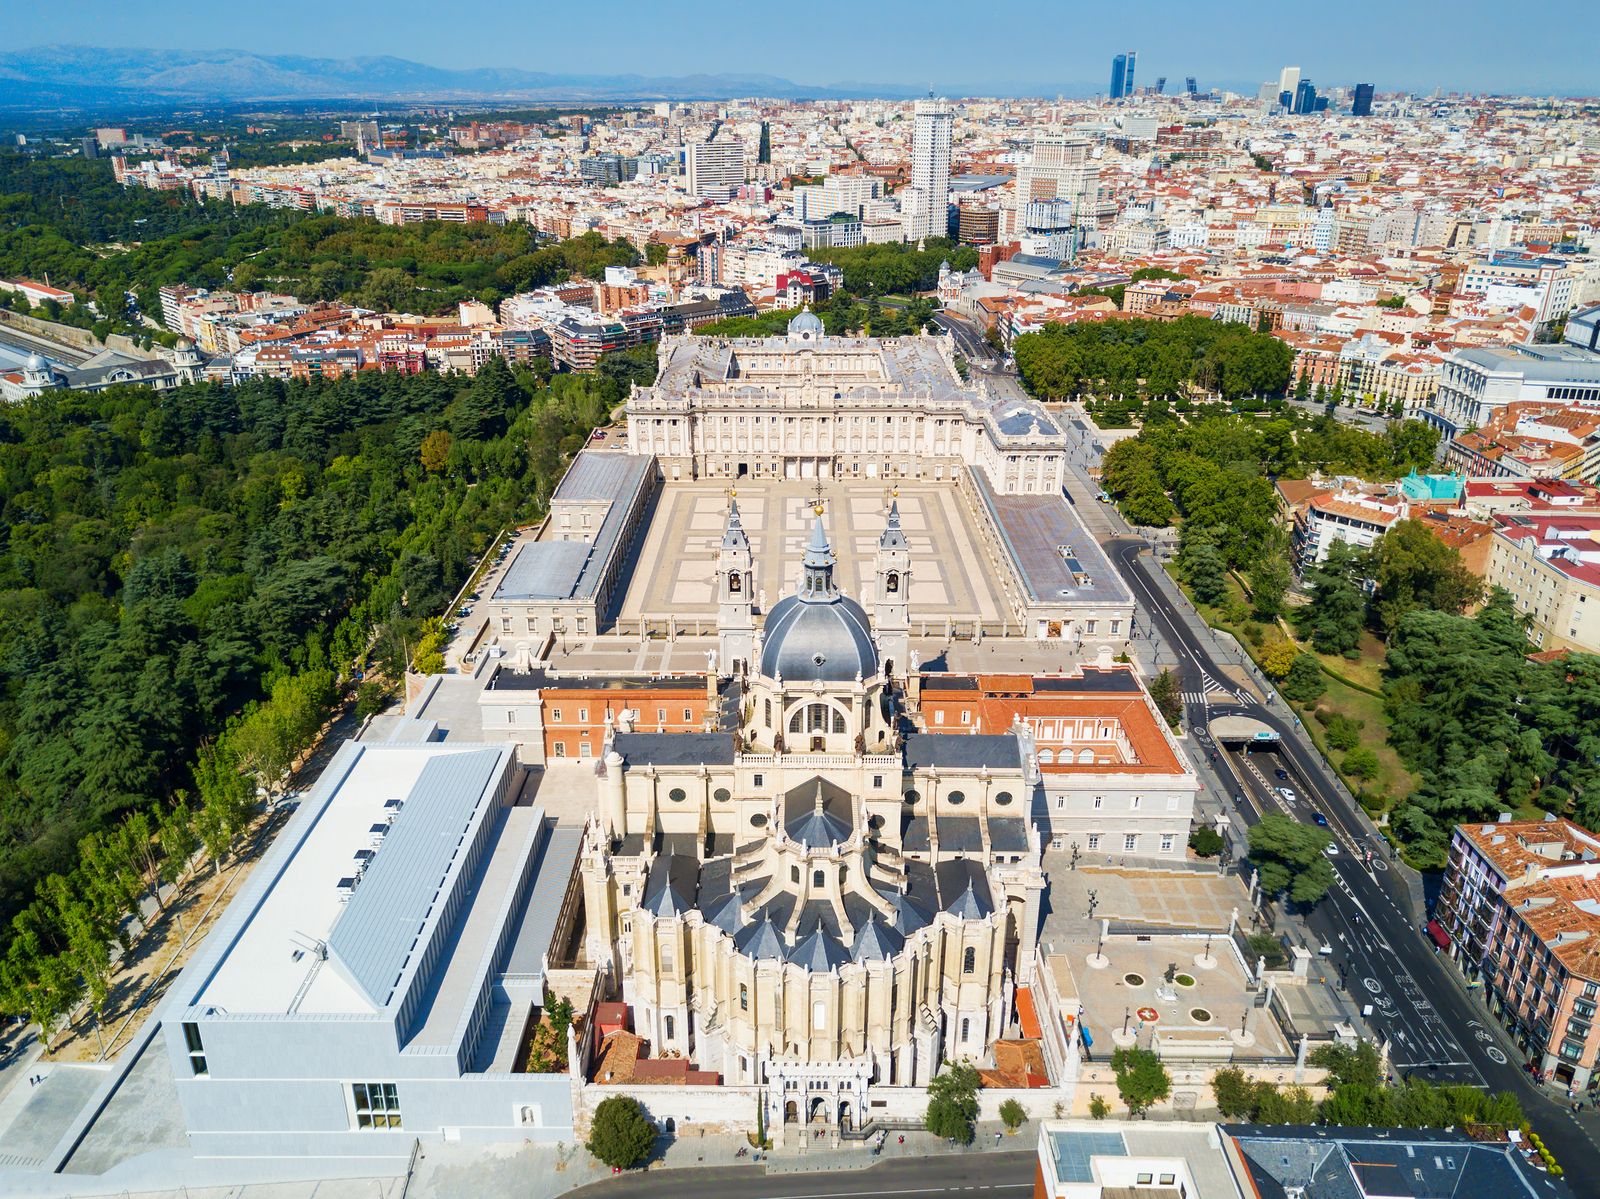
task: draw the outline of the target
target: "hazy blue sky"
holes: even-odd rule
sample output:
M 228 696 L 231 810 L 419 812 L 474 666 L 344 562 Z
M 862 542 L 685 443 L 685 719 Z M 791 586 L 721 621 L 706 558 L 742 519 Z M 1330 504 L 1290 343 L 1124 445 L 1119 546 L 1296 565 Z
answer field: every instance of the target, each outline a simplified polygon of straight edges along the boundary
M 1094 91 L 1106 88 L 1111 54 L 1132 47 L 1139 52 L 1137 82 L 1167 76 L 1169 90 L 1193 73 L 1203 84 L 1246 85 L 1274 76 L 1281 65 L 1295 64 L 1320 85 L 1370 81 L 1385 87 L 1600 94 L 1600 66 L 1591 25 L 1504 0 L 1344 0 L 1313 2 L 1236 0 L 1158 0 L 1084 3 L 1080 0 L 809 0 L 780 4 L 767 0 L 639 0 L 442 2 L 438 0 L 96 0 L 2 0 L 0 50 L 50 43 L 201 49 L 240 48 L 328 57 L 387 54 L 446 67 L 513 66 L 552 72 L 682 74 L 701 72 L 770 73 L 811 85 L 841 82 L 930 83 L 951 94 L 992 89 Z

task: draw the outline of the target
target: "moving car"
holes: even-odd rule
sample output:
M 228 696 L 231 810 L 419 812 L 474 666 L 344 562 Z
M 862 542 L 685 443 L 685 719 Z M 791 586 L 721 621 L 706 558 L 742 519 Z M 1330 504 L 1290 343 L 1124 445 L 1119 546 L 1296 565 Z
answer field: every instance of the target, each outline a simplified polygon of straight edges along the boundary
M 1299 798 L 1291 787 L 1279 787 L 1278 792 L 1285 802 L 1291 805 L 1295 804 Z
M 1332 857 L 1338 856 L 1340 852 L 1338 845 L 1334 842 L 1330 841 L 1325 847 L 1324 851 L 1327 856 Z
M 1289 772 L 1281 767 L 1277 767 L 1274 772 L 1276 778 L 1281 781 L 1287 781 L 1290 777 Z
M 1319 812 L 1312 813 L 1313 822 L 1318 826 L 1323 827 L 1327 827 L 1329 822 L 1326 816 Z

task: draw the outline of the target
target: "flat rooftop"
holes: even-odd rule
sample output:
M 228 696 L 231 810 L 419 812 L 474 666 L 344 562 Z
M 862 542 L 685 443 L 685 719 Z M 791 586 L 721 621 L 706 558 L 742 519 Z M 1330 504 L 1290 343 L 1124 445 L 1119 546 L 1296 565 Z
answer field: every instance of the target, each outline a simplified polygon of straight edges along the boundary
M 973 467 L 971 475 L 977 493 L 1000 529 L 1004 545 L 1034 604 L 1070 603 L 1132 604 L 1132 595 L 1099 545 L 1061 494 L 1031 495 L 998 495 L 982 467 Z
M 574 460 L 558 486 L 552 502 L 591 503 L 606 502 L 610 504 L 591 541 L 554 539 L 557 535 L 551 527 L 540 540 L 521 539 L 493 594 L 491 599 L 543 601 L 592 598 L 597 592 L 606 567 L 626 530 L 628 516 L 635 499 L 656 468 L 652 457 L 625 454 L 612 450 L 584 450 Z
M 398 966 L 390 943 L 409 948 L 455 860 L 453 852 L 478 806 L 511 759 L 511 747 L 431 742 L 414 744 L 345 742 L 224 919 L 242 918 L 192 1003 L 236 1013 L 378 1013 L 387 999 L 389 970 Z M 359 855 L 371 855 L 362 878 L 352 889 L 341 883 L 358 875 Z M 357 927 L 371 923 L 370 936 Z

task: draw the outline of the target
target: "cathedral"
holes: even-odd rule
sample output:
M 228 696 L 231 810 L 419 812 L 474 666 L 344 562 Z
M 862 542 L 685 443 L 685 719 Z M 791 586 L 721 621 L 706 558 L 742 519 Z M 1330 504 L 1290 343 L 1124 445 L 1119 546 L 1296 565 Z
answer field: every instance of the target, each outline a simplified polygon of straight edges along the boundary
M 904 710 L 920 675 L 908 645 L 911 557 L 893 505 L 878 541 L 869 597 L 840 592 L 822 504 L 817 504 L 793 588 L 762 612 L 753 597 L 750 547 L 735 500 L 728 509 L 717 565 L 718 645 L 708 683 L 719 709 L 713 731 L 647 732 L 620 721 L 608 731 L 597 772 L 599 795 L 580 856 L 588 954 L 605 971 L 656 1056 L 679 1056 L 733 1084 L 760 1085 L 768 1127 L 820 1119 L 846 1127 L 866 1120 L 873 1087 L 924 1087 L 947 1059 L 983 1064 L 1012 1021 L 1014 989 L 1029 980 L 1044 883 L 1039 835 L 1027 818 L 1039 771 L 1027 729 L 920 732 Z

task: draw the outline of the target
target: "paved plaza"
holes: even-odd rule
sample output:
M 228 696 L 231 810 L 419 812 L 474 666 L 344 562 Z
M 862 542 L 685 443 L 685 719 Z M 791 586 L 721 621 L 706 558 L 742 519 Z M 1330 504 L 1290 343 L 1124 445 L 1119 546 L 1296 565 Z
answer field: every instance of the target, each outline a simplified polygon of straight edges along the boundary
M 1139 869 L 1104 865 L 1104 854 L 1093 860 L 1085 855 L 1072 870 L 1068 851 L 1047 850 L 1044 863 L 1050 882 L 1049 907 L 1041 934 L 1043 939 L 1069 940 L 1093 935 L 1088 916 L 1090 890 L 1094 892 L 1094 918 L 1183 929 L 1226 929 L 1236 908 L 1241 922 L 1248 922 L 1251 910 L 1247 888 L 1237 876 L 1198 871 L 1180 873 L 1171 869 L 1148 874 Z
M 715 629 L 714 579 L 716 556 L 726 521 L 731 489 L 720 483 L 666 483 L 619 612 L 621 621 L 676 619 L 681 628 L 703 618 L 706 633 Z M 912 559 L 911 615 L 914 625 L 942 626 L 946 620 L 1000 622 L 1008 611 L 994 581 L 998 574 L 982 544 L 972 512 L 954 484 L 901 483 L 897 500 Z M 816 481 L 743 481 L 734 489 L 753 554 L 757 594 L 768 608 L 793 587 L 818 496 Z M 878 539 L 883 530 L 892 492 L 882 484 L 825 480 L 820 483 L 827 531 L 839 563 L 835 574 L 844 593 L 861 599 L 867 593 Z

